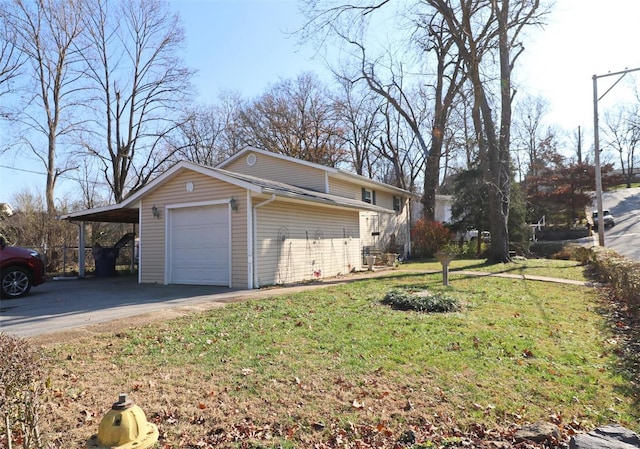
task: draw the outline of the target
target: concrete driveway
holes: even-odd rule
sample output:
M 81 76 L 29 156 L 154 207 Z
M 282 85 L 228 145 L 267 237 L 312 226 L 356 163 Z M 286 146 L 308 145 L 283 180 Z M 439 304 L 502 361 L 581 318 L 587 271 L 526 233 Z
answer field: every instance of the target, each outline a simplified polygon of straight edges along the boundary
M 160 313 L 178 315 L 180 310 L 204 310 L 220 306 L 227 302 L 238 300 L 251 292 L 211 286 L 171 285 L 137 284 L 137 276 L 123 276 L 109 278 L 89 278 L 72 280 L 49 280 L 43 285 L 33 288 L 26 297 L 19 299 L 0 300 L 0 331 L 7 334 L 22 337 L 30 337 L 49 334 L 113 321 L 126 322 L 141 314 Z
M 331 286 L 371 277 L 388 275 L 388 270 L 353 274 L 340 278 L 323 280 L 317 283 L 251 290 L 236 290 L 222 287 L 208 286 L 137 284 L 137 275 L 123 275 L 111 278 L 90 278 L 70 280 L 49 280 L 44 284 L 35 288 L 23 299 L 0 300 L 0 332 L 19 337 L 26 338 L 38 344 L 44 344 L 65 341 L 90 334 L 114 331 L 221 307 L 228 303 L 264 298 L 275 295 Z

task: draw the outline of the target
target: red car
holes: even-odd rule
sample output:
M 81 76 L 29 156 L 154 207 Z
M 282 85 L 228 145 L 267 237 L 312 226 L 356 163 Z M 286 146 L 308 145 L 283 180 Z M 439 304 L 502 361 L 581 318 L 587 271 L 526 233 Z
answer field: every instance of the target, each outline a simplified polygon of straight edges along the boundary
M 38 252 L 24 248 L 8 246 L 3 238 L 0 237 L 0 296 L 3 298 L 19 298 L 27 294 L 33 286 L 37 286 L 45 282 L 45 270 L 43 260 Z

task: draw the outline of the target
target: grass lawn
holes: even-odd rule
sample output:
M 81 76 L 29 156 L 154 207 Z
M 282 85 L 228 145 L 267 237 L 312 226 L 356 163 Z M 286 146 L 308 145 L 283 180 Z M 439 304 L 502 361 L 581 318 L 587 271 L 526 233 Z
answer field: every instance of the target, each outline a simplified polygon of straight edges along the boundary
M 187 447 L 276 448 L 392 447 L 400 442 L 419 447 L 454 446 L 474 439 L 507 439 L 517 425 L 543 420 L 558 423 L 566 433 L 615 422 L 637 431 L 640 411 L 626 375 L 618 369 L 617 343 L 600 310 L 602 304 L 595 288 L 504 278 L 467 276 L 455 270 L 498 271 L 586 280 L 577 262 L 535 260 L 493 267 L 482 265 L 477 261 L 453 261 L 447 288 L 439 274 L 425 274 L 423 270 L 439 270 L 438 263 L 406 264 L 381 277 L 294 294 L 275 290 L 273 297 L 228 306 L 189 317 L 45 347 L 51 358 L 51 385 L 42 427 L 48 439 L 60 447 L 80 447 L 97 429 L 100 420 L 121 392 L 127 393 L 160 428 L 161 448 Z M 388 290 L 399 287 L 440 292 L 462 301 L 463 311 L 446 314 L 429 314 L 394 310 L 380 303 Z

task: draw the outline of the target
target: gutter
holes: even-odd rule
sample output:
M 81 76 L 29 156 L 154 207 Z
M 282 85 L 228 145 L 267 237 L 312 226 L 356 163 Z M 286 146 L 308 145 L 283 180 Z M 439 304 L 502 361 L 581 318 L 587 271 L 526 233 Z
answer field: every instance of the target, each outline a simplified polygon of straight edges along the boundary
M 248 255 L 249 270 L 248 283 L 248 289 L 260 288 L 257 278 L 258 266 L 257 261 L 257 257 L 255 257 L 255 248 L 257 245 L 257 209 L 263 206 L 270 204 L 276 200 L 276 195 L 274 192 L 270 198 L 254 206 L 253 205 L 251 219 L 252 223 L 248 227 L 252 235 L 248 238 L 249 242 Z

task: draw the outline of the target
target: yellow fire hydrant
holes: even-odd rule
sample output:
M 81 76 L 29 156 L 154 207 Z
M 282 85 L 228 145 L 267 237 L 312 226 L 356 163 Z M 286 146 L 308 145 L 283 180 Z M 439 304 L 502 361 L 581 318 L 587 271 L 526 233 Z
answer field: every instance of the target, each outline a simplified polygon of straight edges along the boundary
M 147 422 L 146 417 L 142 409 L 129 400 L 126 394 L 120 394 L 118 402 L 114 403 L 110 411 L 106 413 L 99 425 L 98 434 L 91 437 L 87 442 L 86 447 L 90 449 L 146 449 L 151 447 L 158 441 L 159 433 L 156 425 Z

